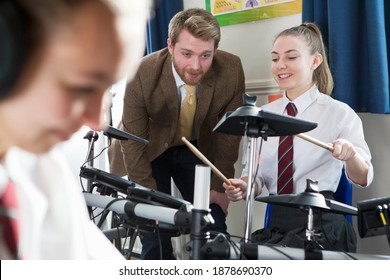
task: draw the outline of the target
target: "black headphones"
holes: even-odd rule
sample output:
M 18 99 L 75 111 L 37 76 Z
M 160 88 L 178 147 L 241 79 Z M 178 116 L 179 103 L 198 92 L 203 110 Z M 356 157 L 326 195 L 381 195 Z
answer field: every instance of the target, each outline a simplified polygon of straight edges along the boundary
M 26 45 L 25 30 L 22 28 L 26 28 L 23 23 L 23 13 L 13 0 L 0 0 L 0 100 L 6 98 L 9 92 L 16 83 L 21 73 L 26 56 L 26 51 L 25 53 Z

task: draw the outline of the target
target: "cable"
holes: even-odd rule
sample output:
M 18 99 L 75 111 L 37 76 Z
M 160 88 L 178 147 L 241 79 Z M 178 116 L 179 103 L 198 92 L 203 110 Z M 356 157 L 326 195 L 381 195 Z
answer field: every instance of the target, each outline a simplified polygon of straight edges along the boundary
M 293 258 L 289 255 L 281 250 L 277 248 L 276 247 L 274 244 L 263 244 L 259 243 L 259 245 L 263 245 L 268 247 L 269 248 L 270 248 L 275 251 L 283 255 L 287 258 L 291 260 L 294 260 L 294 258 Z M 248 240 L 251 242 L 254 240 Z
M 234 242 L 230 239 L 228 241 L 230 246 L 232 247 L 236 254 L 240 258 L 236 260 L 247 260 L 248 258 L 246 257 L 244 252 L 245 246 L 239 246 Z M 281 250 L 277 248 L 274 245 L 270 244 L 258 244 L 258 246 L 261 245 L 267 246 L 269 248 L 283 255 L 287 258 L 291 260 L 294 260 L 294 258 L 289 255 Z M 234 235 L 232 235 L 229 237 L 237 238 L 241 240 L 243 239 L 243 237 Z M 218 234 L 218 232 L 209 232 L 211 233 Z M 254 241 L 250 239 L 247 241 L 252 242 Z
M 239 258 L 238 260 L 245 260 L 247 259 L 244 254 L 244 247 L 242 246 L 238 246 L 237 243 L 236 243 L 231 240 L 232 236 L 233 238 L 237 238 L 241 240 L 243 239 L 242 237 L 234 235 L 230 235 L 230 237 L 228 241 L 231 246 L 232 246 L 234 250 L 236 255 L 240 257 Z
M 101 150 L 97 155 L 92 158 L 85 161 L 81 166 L 81 167 L 85 167 L 85 165 L 89 162 L 91 162 L 101 155 L 102 155 L 103 152 L 110 147 L 112 142 L 109 136 L 108 139 L 108 145 Z M 81 176 L 79 176 L 80 184 L 82 188 L 83 192 L 85 192 L 85 190 Z
M 281 254 L 288 258 L 290 260 L 294 260 L 294 258 L 293 258 L 281 250 L 276 248 L 275 246 L 271 245 L 272 246 L 268 246 L 268 247 Z
M 118 232 L 120 227 L 121 227 L 126 229 L 126 233 L 123 241 L 122 238 L 119 238 L 120 241 L 122 245 L 121 247 L 121 251 L 122 255 L 124 255 L 126 259 L 130 259 L 131 255 L 131 250 L 127 250 L 129 251 L 127 253 L 125 248 L 127 241 L 129 237 L 130 229 L 129 227 L 125 227 L 123 223 L 122 225 L 118 226 Z M 131 238 L 130 241 L 131 243 Z
M 109 148 L 109 144 L 108 146 L 104 147 L 97 155 L 92 158 L 85 161 L 82 165 L 83 166 L 84 166 L 89 162 L 91 162 L 101 155 L 105 150 Z
M 86 191 L 83 184 L 82 178 L 83 177 L 79 176 L 80 184 L 83 192 L 87 192 Z
M 225 237 L 227 237 L 226 239 L 229 245 L 234 251 L 237 257 L 238 256 L 237 260 L 243 260 L 247 259 L 242 257 L 244 257 L 243 247 L 238 245 L 237 244 L 237 243 L 231 240 L 232 236 L 233 238 L 237 238 L 241 240 L 243 239 L 243 237 L 234 235 L 228 235 L 220 232 L 214 231 L 209 231 L 210 235 L 214 235 L 216 236 L 219 234 L 224 234 Z
M 96 224 L 96 223 L 95 219 L 102 215 L 102 213 L 105 211 L 100 211 L 99 213 L 95 215 L 94 212 L 98 210 L 98 207 L 91 207 L 90 219 Z
M 126 198 L 118 197 L 120 198 L 116 198 L 112 200 L 108 203 L 107 204 L 104 208 L 103 211 L 108 210 L 109 207 L 116 202 L 126 200 L 127 202 L 127 199 Z
M 135 244 L 136 238 L 138 236 L 139 230 L 139 226 L 137 225 L 133 232 L 131 237 L 130 240 L 129 249 L 127 250 L 129 250 L 128 254 L 129 258 L 127 259 L 131 259 L 132 252 Z M 130 231 L 130 227 L 128 230 Z
M 94 211 L 98 210 L 97 209 L 97 207 L 93 208 L 94 207 L 90 207 L 90 214 L 89 212 L 90 216 L 90 219 L 95 223 L 96 223 L 95 218 L 96 220 L 96 216 L 97 218 L 100 214 L 97 216 L 94 215 Z
M 124 227 L 124 223 L 125 223 L 121 216 L 116 213 L 116 212 L 109 210 L 108 210 L 110 206 L 116 202 L 126 200 L 127 202 L 127 198 L 122 197 L 118 197 L 110 201 L 99 214 L 94 217 L 95 218 L 101 215 L 103 214 L 101 213 L 112 212 L 113 214 L 112 219 L 116 219 L 117 223 L 117 225 L 115 228 L 117 229 L 118 235 L 117 233 L 119 241 L 122 243 L 122 241 L 120 235 L 120 231 L 119 233 L 120 228 L 125 228 L 127 229 L 125 242 L 124 240 L 123 245 L 120 245 L 122 255 L 126 256 L 124 247 L 126 243 L 126 239 L 127 239 L 128 235 L 130 229 L 125 227 Z M 131 249 L 129 253 L 131 255 L 132 248 L 134 245 L 135 239 L 134 241 L 131 245 Z
M 105 208 L 100 211 L 99 214 L 97 214 L 91 217 L 91 221 L 93 218 L 93 220 L 97 218 L 103 214 L 103 213 L 107 211 L 109 212 L 111 211 L 107 209 L 114 203 L 118 201 L 125 200 L 125 198 L 117 198 L 113 200 L 105 206 Z M 97 207 L 96 206 L 92 212 L 96 211 L 99 208 Z
M 291 260 L 295 260 L 293 258 L 281 250 L 275 247 L 274 244 L 263 244 L 259 243 L 259 245 L 263 245 L 266 246 L 283 255 L 289 259 Z M 247 241 L 252 242 L 255 240 L 250 239 Z M 244 247 L 243 245 L 242 250 L 243 251 Z M 241 253 L 244 255 L 243 252 Z

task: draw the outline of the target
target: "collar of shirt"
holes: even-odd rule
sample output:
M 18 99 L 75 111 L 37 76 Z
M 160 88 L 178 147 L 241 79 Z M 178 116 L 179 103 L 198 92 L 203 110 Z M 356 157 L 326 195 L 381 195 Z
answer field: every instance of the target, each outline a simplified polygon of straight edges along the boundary
M 179 103 L 180 104 L 181 104 L 185 97 L 187 93 L 184 87 L 185 83 L 181 78 L 177 72 L 172 62 L 172 70 L 176 85 L 178 91 Z M 199 95 L 199 86 L 197 86 L 196 93 L 197 98 Z
M 172 62 L 172 70 L 176 85 L 178 93 L 179 106 L 181 105 L 186 95 L 186 92 L 184 88 L 185 83 L 181 78 L 177 72 Z
M 185 83 L 181 78 L 177 72 L 172 62 L 172 70 L 176 85 L 176 86 L 178 89 L 178 90 L 182 87 L 183 87 Z
M 299 114 L 304 112 L 311 104 L 317 100 L 321 93 L 319 91 L 316 85 L 313 85 L 310 89 L 301 95 L 293 101 L 289 100 L 286 95 L 286 94 L 283 95 L 282 100 L 282 105 L 284 109 L 289 102 L 293 102 L 296 107 L 298 112 L 296 116 L 299 116 Z
M 5 189 L 9 179 L 6 171 L 2 163 L 0 163 L 0 197 L 1 197 Z

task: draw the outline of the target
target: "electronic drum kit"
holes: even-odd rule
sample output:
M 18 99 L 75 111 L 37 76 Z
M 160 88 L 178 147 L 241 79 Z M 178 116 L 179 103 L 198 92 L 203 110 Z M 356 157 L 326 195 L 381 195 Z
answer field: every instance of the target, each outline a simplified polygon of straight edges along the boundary
M 254 159 L 256 159 L 256 153 L 257 139 L 261 137 L 265 140 L 269 137 L 277 136 L 298 135 L 304 135 L 300 133 L 309 131 L 317 127 L 317 123 L 302 120 L 297 118 L 265 111 L 254 105 L 256 98 L 244 94 L 244 106 L 238 108 L 236 111 L 226 114 L 216 126 L 213 131 L 229 134 L 245 136 L 249 137 L 251 150 L 247 161 L 249 165 L 248 187 L 246 201 L 246 222 L 245 241 L 249 243 L 249 236 L 251 232 L 251 224 L 252 202 L 254 199 L 253 191 L 251 188 L 254 179 L 252 175 L 254 172 Z M 313 228 L 313 209 L 320 209 L 324 211 L 341 214 L 354 215 L 358 214 L 357 208 L 330 199 L 326 199 L 322 194 L 318 192 L 317 182 L 308 179 L 307 184 L 306 191 L 298 194 L 286 194 L 263 197 L 256 197 L 257 201 L 289 207 L 300 208 L 304 208 L 308 210 L 307 237 L 309 241 L 313 241 L 315 234 Z M 302 138 L 322 147 L 327 149 L 331 148 L 327 144 L 311 139 L 307 136 Z
M 213 131 L 228 134 L 246 136 L 250 138 L 250 152 L 248 156 L 249 169 L 247 197 L 246 196 L 245 229 L 244 245 L 252 246 L 249 241 L 249 237 L 251 233 L 252 205 L 254 198 L 253 190 L 251 190 L 251 185 L 254 169 L 254 161 L 256 154 L 257 139 L 261 137 L 265 140 L 269 137 L 291 135 L 298 135 L 313 129 L 318 125 L 316 123 L 305 121 L 297 118 L 265 111 L 255 106 L 256 97 L 244 95 L 244 106 L 240 107 L 235 111 L 227 113 L 215 127 Z M 298 194 L 290 194 L 276 195 L 264 197 L 257 197 L 256 201 L 289 207 L 308 209 L 307 237 L 308 241 L 313 241 L 315 234 L 313 230 L 313 209 L 319 209 L 322 211 L 340 214 L 359 216 L 359 212 L 358 208 L 338 202 L 334 200 L 325 198 L 322 194 L 318 192 L 317 183 L 308 179 L 307 184 L 306 191 Z M 89 168 L 82 171 L 80 175 L 88 179 L 97 179 L 97 173 Z M 328 149 L 328 145 L 313 139 L 304 139 L 312 143 Z M 374 204 L 362 202 L 366 212 L 372 210 Z M 191 218 L 187 215 L 185 218 L 186 222 L 181 224 L 182 227 L 187 226 L 191 226 Z M 164 202 L 159 206 L 164 206 L 165 201 L 176 202 L 174 198 L 169 199 L 164 195 Z M 114 175 L 106 174 L 104 181 L 113 180 Z M 211 166 L 214 172 L 219 171 L 209 162 L 204 162 Z M 375 235 L 375 229 L 371 228 L 371 236 Z M 118 177 L 112 185 L 118 185 Z M 128 184 L 121 181 L 122 185 L 127 188 Z M 140 193 L 149 193 L 145 190 L 140 190 Z M 187 211 L 192 211 L 186 202 L 187 207 Z M 390 199 L 385 199 L 385 202 L 390 204 Z M 183 204 L 180 200 L 177 209 Z M 381 229 L 381 225 L 376 224 L 377 227 Z M 226 176 L 220 179 L 226 180 Z M 153 190 L 153 194 L 159 194 Z M 224 175 L 216 174 L 218 177 Z M 189 148 L 194 152 L 193 148 Z

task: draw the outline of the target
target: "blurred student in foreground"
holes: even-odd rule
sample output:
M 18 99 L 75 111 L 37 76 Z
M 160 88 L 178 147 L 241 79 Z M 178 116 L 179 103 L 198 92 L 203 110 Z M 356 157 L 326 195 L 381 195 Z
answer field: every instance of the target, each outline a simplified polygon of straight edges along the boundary
M 0 259 L 121 259 L 122 255 L 89 219 L 86 206 L 78 183 L 74 178 L 63 155 L 54 149 L 55 145 L 68 139 L 85 124 L 96 131 L 104 129 L 103 112 L 103 101 L 109 87 L 129 72 L 129 79 L 136 70 L 137 62 L 144 52 L 144 32 L 149 1 L 127 0 L 123 1 L 74 0 L 5 0 L 0 2 L 0 162 L 1 221 Z M 12 191 L 17 196 L 11 199 Z M 13 219 L 8 227 L 9 218 Z

